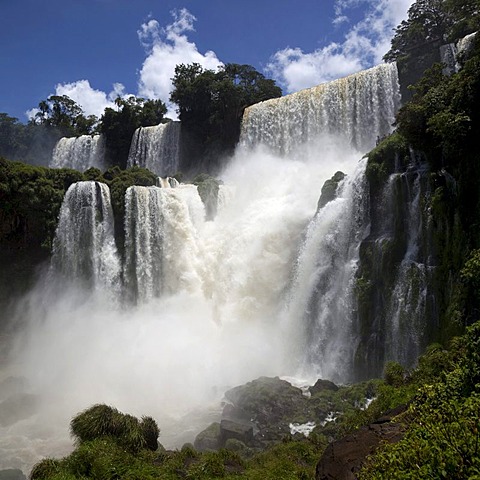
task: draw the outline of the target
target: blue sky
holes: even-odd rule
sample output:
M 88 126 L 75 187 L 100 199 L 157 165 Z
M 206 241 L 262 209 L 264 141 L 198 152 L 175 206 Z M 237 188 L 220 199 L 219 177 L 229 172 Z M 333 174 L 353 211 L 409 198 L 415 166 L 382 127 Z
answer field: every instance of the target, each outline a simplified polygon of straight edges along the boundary
M 26 121 L 28 112 L 51 94 L 67 94 L 81 105 L 87 114 L 98 114 L 118 96 L 131 94 L 168 101 L 170 82 L 175 64 L 197 62 L 213 70 L 223 63 L 246 63 L 275 80 L 287 93 L 350 74 L 378 63 L 388 48 L 393 29 L 406 16 L 411 0 L 137 0 L 0 0 L 0 111 Z M 168 106 L 173 115 L 175 106 Z

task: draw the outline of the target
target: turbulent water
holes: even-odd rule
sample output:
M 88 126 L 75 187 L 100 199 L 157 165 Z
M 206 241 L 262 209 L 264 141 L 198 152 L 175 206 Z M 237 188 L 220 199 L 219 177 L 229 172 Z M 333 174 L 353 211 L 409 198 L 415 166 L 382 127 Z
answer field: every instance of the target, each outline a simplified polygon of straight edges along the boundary
M 155 126 L 141 127 L 134 132 L 128 159 L 127 167 L 138 166 L 146 168 L 158 175 L 163 176 L 173 175 L 178 171 L 180 150 L 180 122 L 171 122 Z
M 184 417 L 193 410 L 218 404 L 225 389 L 263 375 L 284 375 L 347 380 L 357 341 L 354 318 L 354 282 L 358 264 L 358 248 L 369 229 L 366 198 L 363 153 L 392 125 L 398 98 L 395 66 L 385 65 L 332 83 L 251 107 L 245 114 L 240 147 L 221 175 L 216 217 L 208 220 L 196 187 L 159 179 L 157 187 L 130 187 L 125 195 L 124 244 L 115 252 L 107 186 L 88 181 L 71 186 L 65 198 L 54 247 L 54 273 L 26 299 L 19 314 L 31 323 L 18 342 L 14 373 L 28 377 L 28 391 L 39 395 L 40 414 L 25 421 L 29 429 L 14 425 L 7 435 L 17 435 L 26 455 L 9 454 L 0 441 L 0 467 L 27 468 L 42 455 L 57 455 L 59 445 L 37 440 L 54 437 L 69 446 L 67 428 L 69 417 L 93 403 L 105 402 L 136 415 L 153 415 L 163 429 L 159 440 L 168 447 L 181 445 L 212 420 L 199 414 Z M 336 198 L 317 211 L 318 198 L 323 184 L 338 170 L 347 175 L 339 185 Z M 168 175 L 162 165 L 159 175 Z M 54 424 L 59 430 L 47 430 Z
M 53 151 L 52 159 L 49 166 L 53 168 L 72 168 L 80 171 L 84 171 L 91 167 L 96 167 L 102 169 L 104 160 L 105 148 L 104 140 L 102 135 L 83 135 L 79 137 L 61 138 L 57 143 Z

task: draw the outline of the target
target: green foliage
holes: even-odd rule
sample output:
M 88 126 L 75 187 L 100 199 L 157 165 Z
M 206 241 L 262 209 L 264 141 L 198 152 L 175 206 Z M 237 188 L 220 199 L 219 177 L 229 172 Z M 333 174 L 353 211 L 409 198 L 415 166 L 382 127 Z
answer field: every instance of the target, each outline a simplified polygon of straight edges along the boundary
M 30 474 L 30 480 L 43 480 L 49 478 L 51 478 L 59 473 L 61 468 L 61 461 L 54 459 L 46 458 L 34 466 Z
M 2 207 L 0 214 L 1 227 L 0 232 L 0 243 L 6 246 L 20 248 L 44 248 L 50 250 L 53 241 L 59 213 L 65 191 L 74 182 L 84 180 L 83 174 L 72 169 L 50 169 L 43 167 L 38 167 L 0 159 L 0 203 Z
M 266 78 L 249 65 L 227 64 L 216 72 L 205 70 L 197 63 L 189 65 L 177 65 L 173 82 L 174 88 L 169 99 L 178 105 L 179 117 L 182 123 L 182 130 L 190 141 L 190 155 L 193 163 L 204 157 L 209 158 L 210 162 L 218 160 L 219 155 L 231 154 L 240 136 L 240 124 L 244 109 L 248 106 L 261 101 L 281 96 L 281 89 L 275 85 L 274 81 Z
M 466 334 L 460 339 L 453 341 L 451 349 L 447 352 L 437 345 L 431 346 L 419 363 L 418 372 L 411 376 L 418 382 L 425 382 L 418 391 L 408 411 L 408 428 L 404 438 L 398 443 L 384 446 L 367 462 L 359 476 L 360 479 L 411 479 L 446 478 L 450 479 L 477 478 L 480 474 L 480 392 L 480 321 L 467 329 Z
M 75 437 L 80 444 L 85 442 L 108 437 L 113 439 L 121 446 L 131 452 L 137 452 L 144 449 L 156 450 L 159 431 L 157 424 L 151 417 L 143 417 L 141 421 L 131 415 L 123 414 L 114 408 L 106 405 L 99 404 L 91 407 L 73 418 L 70 425 L 72 435 Z
M 75 136 L 93 133 L 97 119 L 94 115 L 85 117 L 82 108 L 73 100 L 65 95 L 60 96 L 56 95 L 52 95 L 46 100 L 41 101 L 38 106 L 38 111 L 32 121 L 33 124 L 45 125 L 50 127 L 54 127 L 60 131 L 62 136 Z
M 403 366 L 396 362 L 391 361 L 387 362 L 384 368 L 384 374 L 385 384 L 397 387 L 402 386 L 405 382 L 406 374 L 405 370 Z
M 126 99 L 118 97 L 115 102 L 119 109 L 106 108 L 103 115 L 100 120 L 99 130 L 105 137 L 108 161 L 113 165 L 118 165 L 124 169 L 126 166 L 132 137 L 136 129 L 143 126 L 156 125 L 164 122 L 164 115 L 167 110 L 165 104 L 160 100 L 147 100 L 131 96 Z

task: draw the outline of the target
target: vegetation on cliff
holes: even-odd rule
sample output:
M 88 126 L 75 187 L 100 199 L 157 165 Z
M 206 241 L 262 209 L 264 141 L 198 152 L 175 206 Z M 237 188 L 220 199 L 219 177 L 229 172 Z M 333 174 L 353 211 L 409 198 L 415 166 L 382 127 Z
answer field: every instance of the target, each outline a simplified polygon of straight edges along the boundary
M 174 88 L 170 97 L 171 101 L 178 105 L 179 118 L 182 123 L 182 135 L 184 135 L 190 168 L 200 163 L 204 167 L 206 161 L 209 168 L 203 168 L 203 171 L 213 172 L 218 167 L 221 157 L 232 154 L 239 139 L 241 121 L 244 109 L 252 104 L 272 98 L 280 97 L 282 92 L 273 80 L 266 78 L 249 65 L 227 64 L 216 72 L 203 69 L 198 63 L 187 65 L 181 64 L 176 67 L 173 82 Z

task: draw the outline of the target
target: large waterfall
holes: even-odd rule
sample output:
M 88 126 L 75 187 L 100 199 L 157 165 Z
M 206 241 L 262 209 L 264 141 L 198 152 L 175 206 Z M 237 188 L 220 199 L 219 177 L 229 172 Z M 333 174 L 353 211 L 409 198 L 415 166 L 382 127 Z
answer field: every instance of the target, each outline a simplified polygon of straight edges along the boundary
M 152 414 L 162 427 L 161 443 L 167 446 L 179 446 L 199 431 L 189 433 L 181 422 L 185 413 L 212 403 L 217 406 L 225 389 L 263 375 L 299 375 L 312 381 L 319 377 L 349 382 L 354 376 L 354 361 L 364 342 L 357 313 L 361 248 L 370 233 L 369 202 L 363 154 L 391 129 L 399 99 L 396 65 L 383 65 L 346 78 L 248 108 L 243 119 L 241 144 L 222 174 L 215 218 L 207 218 L 196 187 L 160 180 L 157 187 L 131 186 L 125 194 L 124 226 L 117 224 L 116 252 L 107 186 L 90 181 L 72 185 L 65 197 L 54 247 L 54 270 L 64 274 L 51 276 L 53 296 L 42 293 L 29 301 L 35 311 L 20 360 L 33 388 L 45 397 L 52 413 L 66 425 L 73 414 L 94 403 L 105 402 L 136 415 Z M 174 173 L 173 156 L 149 156 L 157 147 L 145 147 L 163 129 L 178 127 L 169 125 L 137 131 L 129 163 L 145 166 L 164 176 Z M 323 184 L 338 170 L 344 173 L 332 198 L 316 207 Z M 88 285 L 112 295 L 96 295 L 87 301 L 63 278 L 82 277 L 81 286 Z M 401 279 L 414 262 L 421 262 L 411 256 L 396 276 Z M 54 454 L 30 442 L 35 457 Z M 411 191 L 411 223 L 415 224 L 416 192 Z M 402 319 L 391 321 L 402 333 Z M 388 308 L 398 311 L 393 299 Z M 54 438 L 68 438 L 66 431 Z M 408 239 L 413 248 L 416 236 Z M 402 298 L 401 291 L 392 298 Z
M 162 176 L 172 175 L 177 173 L 179 165 L 180 145 L 180 122 L 171 122 L 155 126 L 141 127 L 136 130 L 133 136 L 129 154 L 127 167 L 137 166 L 147 168 L 156 174 Z
M 395 64 L 383 64 L 347 77 L 283 97 L 262 102 L 246 109 L 242 132 L 242 142 L 247 145 L 265 144 L 279 153 L 296 156 L 302 156 L 305 147 L 321 147 L 316 143 L 321 135 L 334 135 L 360 151 L 365 152 L 372 148 L 377 140 L 391 132 L 391 126 L 400 102 L 397 68 Z
M 65 137 L 60 139 L 57 143 L 53 151 L 52 159 L 49 166 L 53 168 L 72 168 L 80 171 L 84 171 L 91 167 L 95 167 L 103 169 L 104 165 L 105 143 L 102 135 L 83 135 L 79 137 Z

